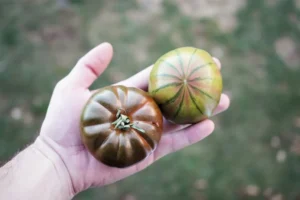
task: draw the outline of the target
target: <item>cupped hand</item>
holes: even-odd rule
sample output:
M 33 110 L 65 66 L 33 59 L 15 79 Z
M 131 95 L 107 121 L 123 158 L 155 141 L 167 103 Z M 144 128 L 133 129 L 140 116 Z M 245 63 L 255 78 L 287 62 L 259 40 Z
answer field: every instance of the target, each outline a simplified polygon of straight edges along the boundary
M 164 121 L 164 132 L 160 142 L 157 148 L 151 156 L 136 165 L 123 169 L 109 167 L 99 162 L 87 151 L 82 142 L 80 136 L 80 117 L 83 107 L 94 91 L 90 91 L 89 88 L 92 84 L 103 72 L 109 64 L 113 55 L 113 47 L 108 43 L 103 43 L 93 49 L 80 59 L 70 73 L 57 84 L 52 95 L 45 119 L 42 125 L 40 133 L 35 143 L 36 147 L 47 156 L 47 154 L 53 153 L 61 159 L 60 165 L 54 164 L 57 170 L 63 168 L 66 173 L 62 178 L 67 179 L 70 189 L 74 195 L 82 191 L 91 187 L 97 187 L 112 183 L 138 172 L 142 170 L 164 156 L 195 143 L 203 139 L 213 132 L 214 128 L 214 123 L 209 119 L 190 126 L 176 125 Z M 131 77 L 116 84 L 127 86 L 135 87 L 147 90 L 148 84 L 148 77 L 151 70 L 151 66 Z M 222 94 L 220 102 L 214 113 L 215 115 L 225 110 L 229 107 L 229 99 L 226 95 Z M 214 59 L 220 68 L 221 68 L 220 60 Z

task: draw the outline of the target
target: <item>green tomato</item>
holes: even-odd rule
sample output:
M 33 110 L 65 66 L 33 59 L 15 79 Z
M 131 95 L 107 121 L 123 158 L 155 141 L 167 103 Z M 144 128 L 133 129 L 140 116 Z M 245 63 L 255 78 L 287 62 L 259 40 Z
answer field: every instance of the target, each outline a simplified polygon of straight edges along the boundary
M 223 86 L 221 73 L 211 55 L 206 51 L 192 47 L 182 47 L 168 52 L 159 58 L 155 63 L 151 71 L 150 76 L 148 91 L 159 106 L 164 117 L 171 122 L 178 124 L 191 124 L 199 122 L 210 117 L 219 103 Z

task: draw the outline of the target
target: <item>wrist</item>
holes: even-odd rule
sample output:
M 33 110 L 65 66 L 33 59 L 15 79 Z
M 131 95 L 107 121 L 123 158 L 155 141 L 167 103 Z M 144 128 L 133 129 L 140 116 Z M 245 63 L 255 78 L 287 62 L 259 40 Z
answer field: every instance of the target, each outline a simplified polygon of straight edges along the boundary
M 48 161 L 51 166 L 52 170 L 55 174 L 56 175 L 59 182 L 57 184 L 60 188 L 60 193 L 65 197 L 61 199 L 72 199 L 74 196 L 74 191 L 70 175 L 68 170 L 63 160 L 59 154 L 59 153 L 54 150 L 53 145 L 54 142 L 45 138 L 41 136 L 38 136 L 34 143 L 31 146 L 33 150 L 40 154 L 41 158 L 46 161 Z

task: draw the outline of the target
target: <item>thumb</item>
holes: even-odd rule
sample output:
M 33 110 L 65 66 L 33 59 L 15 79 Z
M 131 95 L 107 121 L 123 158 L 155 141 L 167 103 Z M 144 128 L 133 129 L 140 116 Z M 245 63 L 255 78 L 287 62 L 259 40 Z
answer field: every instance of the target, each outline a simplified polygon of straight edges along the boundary
M 91 86 L 94 81 L 98 78 L 98 76 L 102 74 L 109 64 L 112 58 L 113 54 L 113 48 L 111 44 L 109 43 L 102 43 L 91 50 L 78 61 L 76 65 L 69 74 L 68 77 L 68 81 L 75 87 L 87 88 Z

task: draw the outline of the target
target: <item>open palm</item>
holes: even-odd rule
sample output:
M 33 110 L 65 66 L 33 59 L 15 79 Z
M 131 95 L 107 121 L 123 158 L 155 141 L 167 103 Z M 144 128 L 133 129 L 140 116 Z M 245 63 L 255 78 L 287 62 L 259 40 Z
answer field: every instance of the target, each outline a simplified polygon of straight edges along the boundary
M 112 46 L 108 43 L 103 43 L 93 49 L 80 59 L 76 65 L 70 73 L 58 83 L 54 90 L 44 122 L 42 126 L 40 134 L 35 143 L 38 148 L 46 154 L 50 151 L 55 154 L 60 158 L 63 165 L 56 166 L 56 168 L 65 168 L 65 177 L 69 179 L 70 189 L 74 195 L 90 187 L 96 187 L 112 183 L 142 170 L 160 158 L 168 154 L 176 151 L 201 140 L 210 134 L 214 128 L 214 123 L 210 120 L 206 120 L 191 126 L 185 126 L 173 125 L 164 120 L 164 132 L 160 142 L 154 153 L 146 159 L 136 165 L 123 169 L 109 167 L 97 161 L 87 150 L 84 146 L 80 138 L 80 114 L 85 104 L 94 91 L 90 91 L 89 88 L 94 81 L 101 75 L 111 61 L 113 53 Z M 148 77 L 151 70 L 151 66 L 132 77 L 119 83 L 121 85 L 136 87 L 147 90 L 148 82 Z M 220 103 L 215 112 L 216 114 L 227 109 L 229 105 L 229 100 L 227 96 L 222 94 Z M 221 67 L 220 62 L 215 58 L 216 63 Z M 44 150 L 47 145 L 47 151 Z

